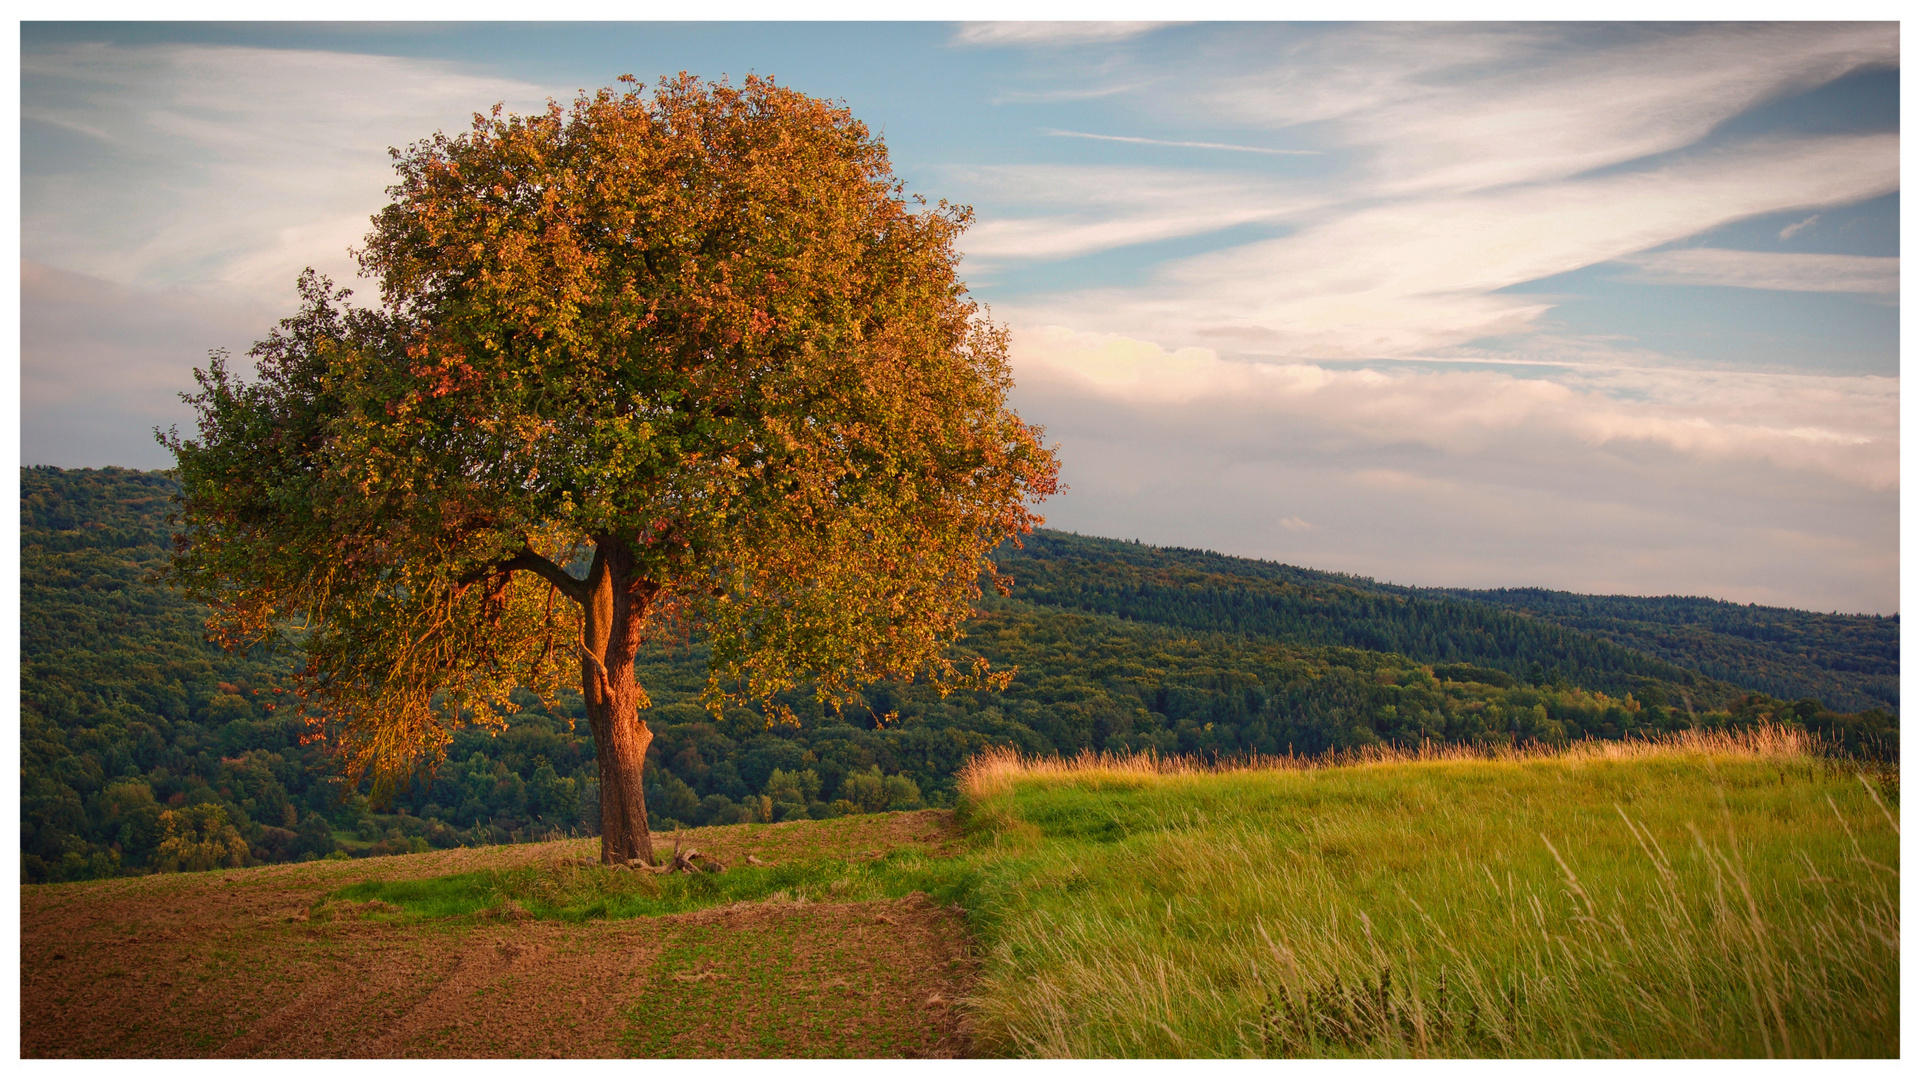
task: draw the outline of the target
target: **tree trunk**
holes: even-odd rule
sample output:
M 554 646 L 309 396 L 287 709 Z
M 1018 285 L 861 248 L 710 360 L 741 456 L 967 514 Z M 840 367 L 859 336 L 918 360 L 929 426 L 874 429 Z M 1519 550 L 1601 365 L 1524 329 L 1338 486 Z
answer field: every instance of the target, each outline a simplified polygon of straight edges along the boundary
M 588 584 L 582 662 L 582 690 L 596 751 L 599 779 L 603 863 L 623 863 L 635 858 L 651 863 L 653 857 L 644 796 L 643 771 L 652 733 L 638 715 L 644 695 L 634 678 L 634 660 L 656 585 L 635 578 L 631 548 L 622 540 L 597 538 L 597 551 Z

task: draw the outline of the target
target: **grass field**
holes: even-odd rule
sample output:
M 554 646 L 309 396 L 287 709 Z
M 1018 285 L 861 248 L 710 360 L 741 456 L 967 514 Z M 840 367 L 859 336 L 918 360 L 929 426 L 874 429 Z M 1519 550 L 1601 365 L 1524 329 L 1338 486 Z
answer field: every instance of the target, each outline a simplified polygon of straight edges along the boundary
M 712 874 L 656 875 L 579 864 L 589 840 L 24 889 L 22 1051 L 29 1056 L 100 1054 L 820 1056 L 1896 1056 L 1898 1052 L 1898 774 L 1861 777 L 1783 731 L 1485 757 L 1459 753 L 1259 762 L 1218 770 L 1147 758 L 1034 761 L 991 755 L 968 768 L 961 810 L 693 830 L 656 841 L 698 847 L 727 868 Z M 315 1032 L 365 1032 L 356 1042 L 316 1041 Z
M 1899 1053 L 1898 878 L 1897 781 L 1876 783 L 1810 754 L 1798 738 L 1774 731 L 1744 738 L 1691 738 L 1664 745 L 1593 744 L 1558 755 L 1383 757 L 1339 767 L 1200 771 L 1141 759 L 1027 763 L 1008 756 L 977 761 L 966 778 L 969 829 L 988 853 L 973 919 L 987 952 L 973 1011 L 978 1051 L 1025 1056 L 1895 1056 Z

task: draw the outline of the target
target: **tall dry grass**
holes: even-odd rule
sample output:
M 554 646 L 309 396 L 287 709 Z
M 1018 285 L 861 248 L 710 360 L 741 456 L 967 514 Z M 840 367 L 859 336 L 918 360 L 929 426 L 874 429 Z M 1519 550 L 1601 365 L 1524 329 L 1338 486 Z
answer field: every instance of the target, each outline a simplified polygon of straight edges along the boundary
M 1147 751 L 1128 753 L 1086 750 L 1075 756 L 1026 755 L 1011 747 L 991 747 L 970 759 L 957 774 L 961 792 L 977 798 L 1000 793 L 1016 780 L 1135 780 L 1153 777 L 1345 768 L 1430 762 L 1555 760 L 1568 762 L 1630 761 L 1686 755 L 1734 759 L 1801 760 L 1826 756 L 1829 746 L 1815 733 L 1771 724 L 1743 730 L 1691 730 L 1624 740 L 1581 740 L 1558 746 L 1540 743 L 1453 744 L 1425 742 L 1411 748 L 1385 744 L 1320 754 L 1248 755 L 1205 759 Z
M 977 1035 L 987 1049 L 1025 1056 L 1877 1056 L 1898 1054 L 1898 823 L 1870 783 L 1841 773 L 1800 732 L 1692 733 L 1656 741 L 1490 752 L 1443 748 L 1213 764 L 1140 756 L 1034 760 L 1003 753 L 978 758 L 963 775 L 970 818 L 1000 853 L 983 919 L 989 954 L 976 1006 Z

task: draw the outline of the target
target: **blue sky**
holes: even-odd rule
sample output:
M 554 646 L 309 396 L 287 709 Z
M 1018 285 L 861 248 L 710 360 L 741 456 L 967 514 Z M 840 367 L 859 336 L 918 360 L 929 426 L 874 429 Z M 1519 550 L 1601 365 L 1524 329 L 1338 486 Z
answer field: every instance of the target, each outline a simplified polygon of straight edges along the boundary
M 631 74 L 770 75 L 803 92 L 843 100 L 886 141 L 910 190 L 975 206 L 962 273 L 1014 335 L 1017 407 L 1058 441 L 1068 490 L 1043 507 L 1055 528 L 1213 549 L 1426 585 L 1538 585 L 1594 592 L 1683 593 L 1832 610 L 1898 609 L 1898 40 L 1893 24 L 1696 25 L 1338 24 L 59 24 L 22 26 L 22 456 L 27 464 L 165 466 L 150 429 L 188 420 L 175 398 L 209 348 L 243 350 L 291 307 L 293 277 L 307 264 L 351 280 L 350 247 L 384 200 L 388 148 L 448 128 L 498 100 L 521 112 Z

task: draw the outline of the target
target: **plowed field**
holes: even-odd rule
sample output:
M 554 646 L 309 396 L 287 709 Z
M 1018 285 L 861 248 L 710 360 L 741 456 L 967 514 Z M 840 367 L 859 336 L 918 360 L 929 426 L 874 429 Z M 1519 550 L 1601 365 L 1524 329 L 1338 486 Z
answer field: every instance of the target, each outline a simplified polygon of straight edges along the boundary
M 667 916 L 563 922 L 505 916 L 405 920 L 386 904 L 326 901 L 337 888 L 372 879 L 430 878 L 478 870 L 553 865 L 598 852 L 598 840 L 573 841 L 22 888 L 22 1055 L 28 1057 L 887 1057 L 964 1056 L 969 1048 L 958 1004 L 972 984 L 969 942 L 960 913 L 919 896 L 859 903 L 768 901 Z M 950 814 L 931 812 L 692 831 L 688 837 L 729 865 L 752 855 L 772 863 L 799 853 L 876 858 L 903 844 L 942 846 L 953 837 Z

